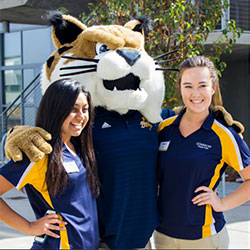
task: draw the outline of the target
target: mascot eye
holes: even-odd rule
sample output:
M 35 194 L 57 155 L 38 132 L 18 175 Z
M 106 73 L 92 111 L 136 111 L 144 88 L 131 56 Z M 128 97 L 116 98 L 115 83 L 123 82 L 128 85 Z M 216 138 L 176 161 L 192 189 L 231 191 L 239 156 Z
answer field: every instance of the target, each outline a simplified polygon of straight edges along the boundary
M 109 51 L 109 49 L 107 45 L 99 43 L 98 41 L 96 44 L 96 53 L 97 55 L 103 53 L 107 51 Z

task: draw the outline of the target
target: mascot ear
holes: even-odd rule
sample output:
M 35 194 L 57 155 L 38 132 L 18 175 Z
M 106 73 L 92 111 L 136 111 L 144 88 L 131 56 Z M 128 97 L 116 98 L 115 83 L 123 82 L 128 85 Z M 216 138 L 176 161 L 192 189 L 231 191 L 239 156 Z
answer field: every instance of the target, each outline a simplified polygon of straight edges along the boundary
M 152 31 L 152 25 L 153 21 L 147 17 L 145 16 L 141 17 L 139 17 L 126 23 L 124 26 L 125 27 L 131 29 L 131 30 L 139 32 L 143 34 L 143 35 L 147 35 L 148 32 Z
M 84 31 L 87 27 L 81 22 L 77 19 L 69 15 L 63 15 L 61 12 L 57 11 L 49 11 L 47 15 L 47 19 L 53 26 L 52 33 L 52 37 L 54 44 L 57 49 L 61 47 L 63 45 L 67 43 L 71 43 L 76 40 L 77 36 Z

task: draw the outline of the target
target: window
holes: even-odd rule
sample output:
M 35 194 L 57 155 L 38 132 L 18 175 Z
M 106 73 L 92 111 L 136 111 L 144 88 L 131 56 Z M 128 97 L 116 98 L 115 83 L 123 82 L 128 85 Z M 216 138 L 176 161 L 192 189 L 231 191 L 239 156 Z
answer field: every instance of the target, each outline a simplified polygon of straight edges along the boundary
M 250 10 L 250 1 L 248 0 L 231 0 L 230 3 L 230 17 L 236 21 L 236 26 L 246 31 L 250 31 L 250 14 L 249 16 Z
M 5 97 L 4 104 L 8 104 L 12 103 L 22 90 L 22 75 L 21 70 L 5 70 L 4 73 L 5 91 Z
M 19 32 L 16 32 L 12 33 L 6 33 L 4 36 L 4 65 L 7 66 L 16 65 L 20 65 L 21 63 L 21 33 Z
M 22 71 L 20 70 L 16 70 L 13 66 L 21 65 L 22 62 L 21 57 L 21 33 L 19 32 L 16 32 L 12 33 L 6 33 L 4 36 L 4 66 L 6 66 L 10 69 L 4 71 L 4 102 L 3 104 L 7 105 L 13 102 L 16 97 L 18 96 L 21 91 L 22 87 Z

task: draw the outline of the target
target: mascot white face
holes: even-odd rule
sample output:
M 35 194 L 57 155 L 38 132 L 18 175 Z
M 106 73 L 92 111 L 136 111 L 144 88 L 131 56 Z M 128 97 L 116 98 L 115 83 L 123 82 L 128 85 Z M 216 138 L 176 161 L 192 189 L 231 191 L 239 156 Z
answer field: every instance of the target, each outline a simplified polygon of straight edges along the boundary
M 132 20 L 123 26 L 117 25 L 107 25 L 93 26 L 88 28 L 82 23 L 73 17 L 67 15 L 63 15 L 57 12 L 52 14 L 49 19 L 53 25 L 52 36 L 53 41 L 57 49 L 50 57 L 44 65 L 42 75 L 42 85 L 43 93 L 52 82 L 61 78 L 71 78 L 81 83 L 91 93 L 94 106 L 101 106 L 109 110 L 113 110 L 125 115 L 130 110 L 137 110 L 142 113 L 149 122 L 155 123 L 161 121 L 161 107 L 164 97 L 164 80 L 162 72 L 156 69 L 158 64 L 144 51 L 144 29 L 148 20 L 144 19 L 138 20 Z

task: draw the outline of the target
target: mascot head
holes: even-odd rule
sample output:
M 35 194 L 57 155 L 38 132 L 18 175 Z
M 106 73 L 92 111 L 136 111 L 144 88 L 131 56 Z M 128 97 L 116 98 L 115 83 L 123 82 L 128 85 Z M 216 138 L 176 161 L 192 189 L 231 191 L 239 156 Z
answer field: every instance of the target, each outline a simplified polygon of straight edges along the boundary
M 144 34 L 148 29 L 150 25 L 150 21 L 145 18 L 141 18 L 130 21 L 123 26 L 117 25 L 103 25 L 87 27 L 77 19 L 71 16 L 62 14 L 58 12 L 50 12 L 49 19 L 53 26 L 52 33 L 52 38 L 57 50 L 52 54 L 44 65 L 42 75 L 42 88 L 44 92 L 50 83 L 61 78 L 72 78 L 80 82 L 91 93 L 94 106 L 101 106 L 108 110 L 116 111 L 123 115 L 130 110 L 138 110 L 149 121 L 154 123 L 161 120 L 161 107 L 164 97 L 164 80 L 162 72 L 157 69 L 157 62 L 144 51 Z

